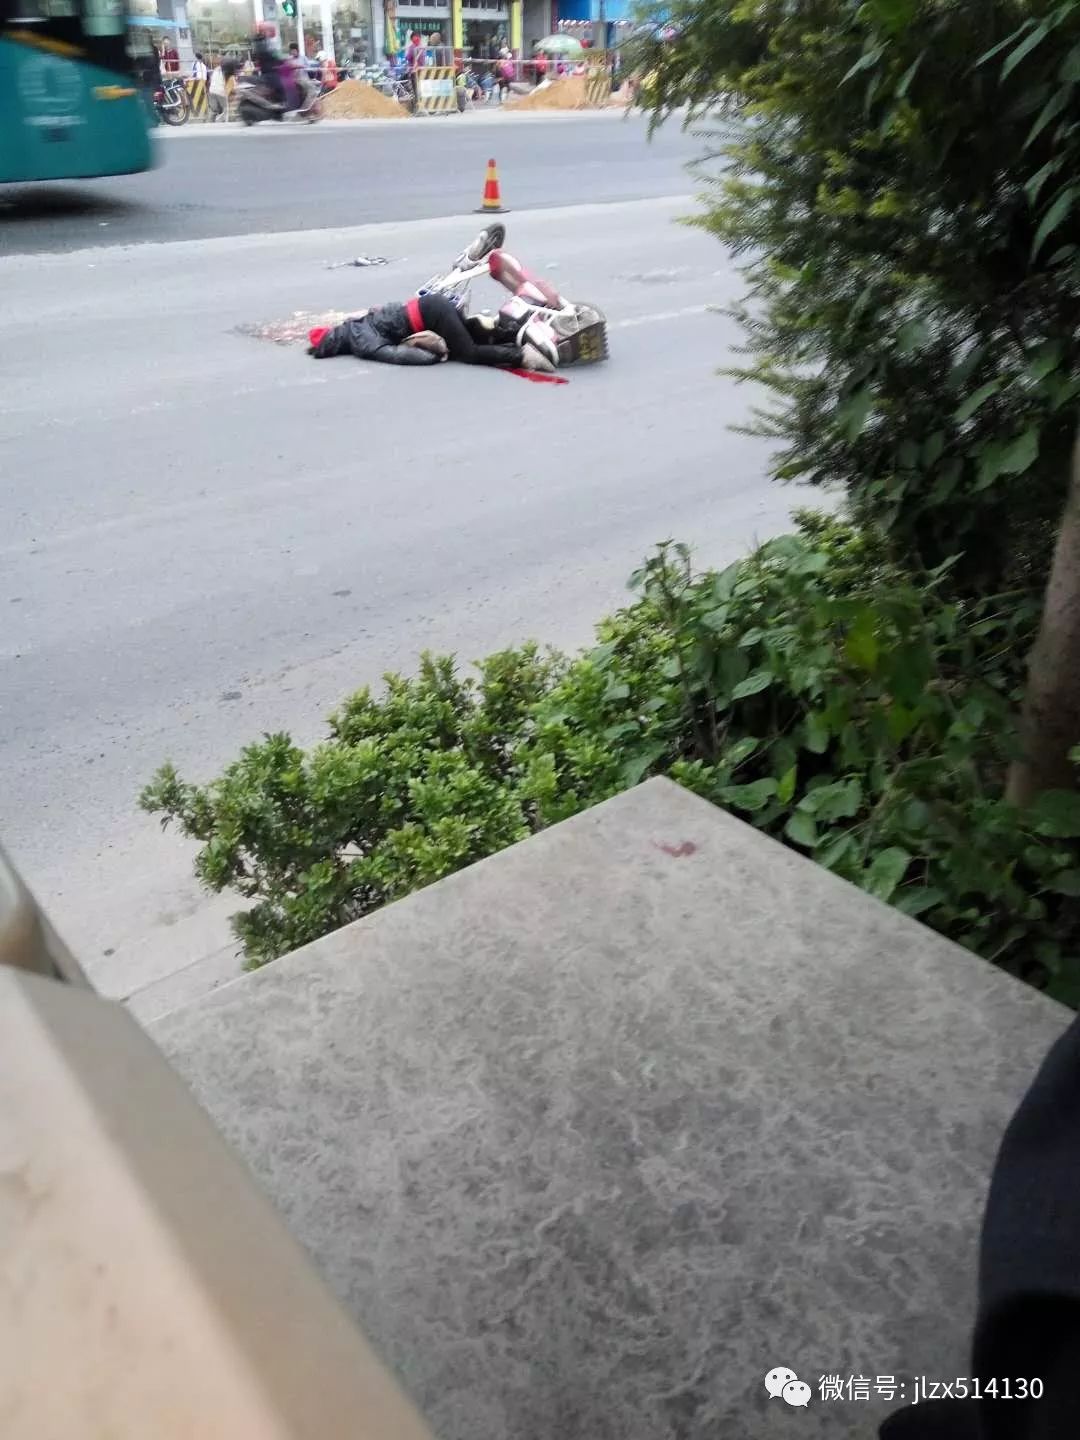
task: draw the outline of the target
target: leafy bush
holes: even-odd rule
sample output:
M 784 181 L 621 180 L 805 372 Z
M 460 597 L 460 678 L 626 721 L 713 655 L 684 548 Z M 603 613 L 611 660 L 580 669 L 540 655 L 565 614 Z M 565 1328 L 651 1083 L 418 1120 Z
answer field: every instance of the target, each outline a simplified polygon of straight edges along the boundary
M 745 334 L 748 362 L 734 372 L 764 385 L 771 402 L 758 425 L 780 443 L 775 473 L 845 487 L 852 500 L 886 526 L 907 555 L 931 567 L 962 548 L 966 555 L 954 578 L 976 591 L 997 587 L 1029 560 L 1037 588 L 1045 577 L 1053 535 L 1066 492 L 1080 378 L 1080 341 L 1073 321 L 1080 280 L 1080 190 L 1073 180 L 1080 154 L 1075 99 L 1080 78 L 1080 4 L 1072 0 L 866 0 L 821 0 L 797 7 L 780 0 L 675 0 L 669 11 L 681 34 L 674 43 L 653 40 L 644 62 L 653 72 L 651 104 L 657 119 L 687 99 L 713 120 L 705 169 L 711 180 L 699 222 L 743 258 L 750 303 L 735 307 Z
M 682 546 L 663 545 L 634 578 L 635 601 L 600 624 L 595 648 L 572 659 L 531 647 L 490 656 L 473 676 L 461 676 L 450 660 L 425 657 L 415 680 L 389 676 L 382 698 L 361 690 L 331 718 L 329 739 L 305 754 L 284 735 L 266 736 L 206 787 L 185 783 L 166 765 L 143 794 L 142 804 L 203 842 L 196 869 L 210 889 L 234 888 L 257 903 L 234 921 L 249 961 L 258 964 L 630 786 L 648 774 L 665 773 L 878 896 L 1069 1001 L 1080 1000 L 1080 796 L 1050 791 L 1025 813 L 999 799 L 1010 752 L 1008 719 L 1022 680 L 1020 660 L 1037 618 L 1034 606 L 1013 595 L 971 602 L 947 594 L 948 563 L 919 576 L 897 569 L 881 536 L 821 516 L 802 516 L 797 533 L 771 542 L 720 573 L 695 573 Z
M 1040 790 L 1076 784 L 1068 752 L 1080 737 L 1080 461 L 1072 467 L 1080 392 L 1080 183 L 1080 0 L 820 0 L 796 5 L 784 0 L 671 0 L 663 12 L 678 38 L 643 40 L 644 100 L 658 122 L 685 101 L 709 138 L 702 224 L 742 259 L 748 296 L 733 309 L 745 336 L 744 362 L 731 373 L 754 382 L 766 399 L 753 424 L 777 442 L 774 474 L 844 488 L 854 513 L 882 526 L 905 564 L 932 568 L 962 550 L 948 583 L 958 594 L 983 595 L 1020 585 L 1048 599 L 1023 701 L 1022 745 L 1008 780 L 1009 799 L 1024 805 Z

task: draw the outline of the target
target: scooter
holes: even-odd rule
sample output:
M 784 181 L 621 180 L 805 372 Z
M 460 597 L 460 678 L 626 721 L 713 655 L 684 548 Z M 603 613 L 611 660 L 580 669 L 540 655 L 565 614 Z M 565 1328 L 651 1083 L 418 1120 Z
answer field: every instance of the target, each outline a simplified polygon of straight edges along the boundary
M 314 123 L 322 118 L 321 95 L 319 88 L 314 85 L 302 104 L 283 106 L 270 95 L 265 80 L 258 75 L 237 77 L 237 116 L 247 127 L 256 124 L 263 120 L 272 120 Z
M 473 279 L 487 275 L 512 293 L 513 298 L 503 304 L 496 316 L 489 317 L 493 326 L 503 329 L 520 344 L 530 340 L 559 367 L 597 362 L 609 358 L 605 315 L 596 307 L 567 300 L 541 277 L 529 272 L 517 259 L 502 248 L 506 235 L 505 226 L 498 222 L 484 229 L 457 259 L 449 271 L 433 277 L 416 292 L 420 296 L 433 293 L 446 295 L 465 315 Z

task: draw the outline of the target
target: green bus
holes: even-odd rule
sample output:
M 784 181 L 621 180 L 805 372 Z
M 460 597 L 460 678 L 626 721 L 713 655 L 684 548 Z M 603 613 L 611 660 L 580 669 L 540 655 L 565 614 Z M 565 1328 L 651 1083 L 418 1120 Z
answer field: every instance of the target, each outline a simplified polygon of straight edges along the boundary
M 147 107 L 134 79 L 126 45 L 125 0 L 0 0 L 0 182 L 71 179 L 130 173 L 147 169 L 152 162 Z

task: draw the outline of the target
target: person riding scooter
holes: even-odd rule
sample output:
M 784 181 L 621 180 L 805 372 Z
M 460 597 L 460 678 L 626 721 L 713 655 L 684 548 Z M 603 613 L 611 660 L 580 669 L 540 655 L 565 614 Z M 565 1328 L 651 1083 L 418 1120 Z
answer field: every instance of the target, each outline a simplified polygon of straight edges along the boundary
M 282 69 L 286 61 L 276 46 L 276 28 L 268 22 L 258 26 L 252 41 L 251 54 L 253 62 L 263 80 L 268 98 L 285 109 L 289 103 Z

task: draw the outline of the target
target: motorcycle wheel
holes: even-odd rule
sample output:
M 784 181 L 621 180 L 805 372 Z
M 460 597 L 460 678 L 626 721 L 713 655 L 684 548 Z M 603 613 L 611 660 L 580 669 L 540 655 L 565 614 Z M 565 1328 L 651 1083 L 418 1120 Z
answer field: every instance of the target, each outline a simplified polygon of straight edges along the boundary
M 158 109 L 163 122 L 171 126 L 181 126 L 188 122 L 191 111 L 191 101 L 186 89 L 172 92 L 176 98 Z
M 253 107 L 241 101 L 238 107 L 238 117 L 247 128 L 257 123 L 259 117 Z

